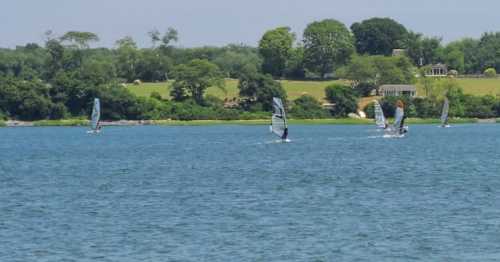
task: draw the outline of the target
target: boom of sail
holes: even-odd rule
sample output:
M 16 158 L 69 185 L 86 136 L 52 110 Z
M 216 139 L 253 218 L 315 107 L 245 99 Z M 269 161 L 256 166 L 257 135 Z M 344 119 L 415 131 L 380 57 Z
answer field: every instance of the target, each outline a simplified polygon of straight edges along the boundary
M 448 98 L 445 98 L 442 111 L 441 119 L 441 123 L 443 127 L 447 126 L 448 124 L 448 120 L 449 106 L 449 102 Z
M 385 128 L 386 126 L 386 122 L 384 114 L 381 106 L 377 100 L 374 100 L 374 104 L 375 118 L 376 124 L 378 128 Z
M 93 130 L 97 130 L 99 125 L 100 117 L 100 102 L 99 98 L 95 98 L 91 117 L 91 127 Z
M 284 107 L 281 99 L 274 96 L 273 101 L 273 107 L 272 122 L 271 129 L 272 133 L 273 133 L 282 139 L 287 139 L 288 133 L 288 129 L 286 115 Z

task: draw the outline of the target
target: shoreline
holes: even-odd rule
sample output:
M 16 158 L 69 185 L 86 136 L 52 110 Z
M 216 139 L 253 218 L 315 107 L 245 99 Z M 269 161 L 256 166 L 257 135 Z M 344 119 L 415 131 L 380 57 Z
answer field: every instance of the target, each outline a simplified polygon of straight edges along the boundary
M 196 126 L 219 125 L 270 125 L 270 119 L 260 119 L 256 120 L 193 120 L 189 121 L 173 120 L 131 120 L 109 121 L 101 121 L 102 127 L 109 126 L 144 126 L 148 125 L 161 126 Z M 75 119 L 68 119 L 64 120 L 51 120 L 29 121 L 20 121 L 14 120 L 0 121 L 0 127 L 32 127 L 65 126 L 69 127 L 82 126 L 89 126 L 89 120 Z M 375 123 L 372 119 L 364 119 L 343 118 L 339 119 L 290 119 L 288 124 L 295 125 L 370 125 Z M 500 119 L 470 119 L 462 118 L 460 119 L 450 119 L 450 124 L 491 123 L 500 123 Z M 437 119 L 408 118 L 406 124 L 439 124 L 441 120 Z

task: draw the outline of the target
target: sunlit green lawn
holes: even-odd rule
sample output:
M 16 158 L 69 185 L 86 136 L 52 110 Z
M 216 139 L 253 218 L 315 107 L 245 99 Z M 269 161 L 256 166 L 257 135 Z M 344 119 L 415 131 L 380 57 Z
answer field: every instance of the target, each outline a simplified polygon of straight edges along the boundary
M 463 89 L 465 94 L 478 95 L 491 95 L 495 96 L 500 95 L 500 78 L 457 78 L 456 80 Z M 417 91 L 419 96 L 425 95 L 424 90 L 420 84 L 417 84 L 418 89 Z
M 289 100 L 293 100 L 304 94 L 308 94 L 313 96 L 320 101 L 324 101 L 324 89 L 329 85 L 338 81 L 299 81 L 283 80 L 281 83 L 287 92 Z M 479 95 L 491 95 L 495 96 L 500 95 L 500 79 L 488 79 L 484 78 L 480 79 L 470 78 L 458 78 L 457 81 L 466 94 Z M 158 92 L 165 98 L 170 98 L 169 94 L 171 82 L 161 82 L 159 83 L 145 83 L 138 85 L 128 84 L 127 87 L 135 94 L 139 96 L 144 96 L 148 97 L 153 92 Z M 207 94 L 214 95 L 222 99 L 238 97 L 238 81 L 233 79 L 226 79 L 225 90 L 214 87 L 208 89 Z M 424 90 L 418 85 L 418 95 L 424 95 Z
M 313 96 L 319 100 L 324 100 L 324 89 L 329 85 L 339 81 L 295 81 L 285 80 L 281 82 L 288 95 L 288 99 L 293 100 L 304 94 L 308 94 Z M 127 87 L 135 94 L 139 96 L 149 96 L 153 92 L 158 92 L 165 98 L 170 98 L 169 94 L 171 82 L 162 82 L 158 83 L 145 83 L 138 85 L 128 84 Z M 233 79 L 227 79 L 225 85 L 225 91 L 215 87 L 208 88 L 207 94 L 214 95 L 222 99 L 238 97 L 238 81 Z

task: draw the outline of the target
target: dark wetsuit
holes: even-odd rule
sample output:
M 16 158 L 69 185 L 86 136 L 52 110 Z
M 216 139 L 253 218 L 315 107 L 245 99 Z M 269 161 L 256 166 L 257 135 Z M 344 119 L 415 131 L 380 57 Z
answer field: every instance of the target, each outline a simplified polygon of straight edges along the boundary
M 406 117 L 407 116 L 404 116 L 400 124 L 399 130 L 399 134 L 403 134 L 407 132 L 408 131 L 404 128 L 404 124 Z
M 286 140 L 288 136 L 288 128 L 285 128 L 283 135 L 281 138 L 282 140 Z

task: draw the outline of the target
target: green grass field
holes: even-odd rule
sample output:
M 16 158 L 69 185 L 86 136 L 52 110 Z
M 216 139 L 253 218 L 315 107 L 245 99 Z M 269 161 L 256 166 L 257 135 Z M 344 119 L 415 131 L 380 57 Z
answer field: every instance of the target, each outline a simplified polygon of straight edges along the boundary
M 320 101 L 324 100 L 324 89 L 329 85 L 339 81 L 295 81 L 285 80 L 281 82 L 287 92 L 289 100 L 293 100 L 304 94 L 308 94 L 313 96 Z M 162 82 L 158 83 L 145 83 L 138 85 L 128 84 L 127 88 L 135 94 L 139 96 L 149 96 L 153 92 L 158 92 L 165 98 L 169 98 L 169 95 L 171 82 Z M 238 97 L 238 81 L 233 79 L 227 79 L 225 86 L 225 91 L 215 87 L 212 87 L 207 90 L 207 94 L 214 95 L 222 99 Z
M 287 92 L 289 100 L 293 100 L 304 94 L 308 94 L 313 96 L 320 101 L 324 101 L 324 88 L 329 85 L 338 81 L 299 81 L 283 80 L 281 83 Z M 457 79 L 459 84 L 464 90 L 465 94 L 480 95 L 487 95 L 500 96 L 500 79 L 490 79 L 462 78 Z M 128 84 L 127 88 L 135 94 L 139 96 L 144 96 L 148 97 L 153 92 L 158 92 L 165 98 L 169 98 L 170 86 L 171 82 L 161 82 L 159 83 L 145 83 L 138 85 Z M 233 79 L 228 79 L 226 82 L 225 92 L 215 87 L 208 88 L 207 94 L 211 94 L 223 99 L 238 97 L 238 81 Z M 419 86 L 418 91 L 419 95 L 424 95 L 423 89 Z
M 500 95 L 500 79 L 498 78 L 489 79 L 485 78 L 481 79 L 466 78 L 462 79 L 457 79 L 459 84 L 464 90 L 465 94 L 480 95 L 491 95 L 495 96 Z
M 495 96 L 500 95 L 500 78 L 457 78 L 456 80 L 463 89 L 465 94 L 478 95 L 491 95 Z M 419 96 L 425 95 L 425 91 L 420 84 L 417 84 L 417 92 Z

